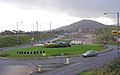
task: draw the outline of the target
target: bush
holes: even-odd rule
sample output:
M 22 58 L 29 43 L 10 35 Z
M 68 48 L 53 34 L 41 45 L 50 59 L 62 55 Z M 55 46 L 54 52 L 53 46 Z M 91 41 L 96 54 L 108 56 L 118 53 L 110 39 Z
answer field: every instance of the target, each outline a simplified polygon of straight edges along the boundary
M 70 47 L 72 45 L 68 44 L 58 44 L 58 47 Z
M 48 44 L 44 46 L 47 48 L 56 48 L 57 46 L 57 44 Z
M 72 45 L 68 44 L 49 44 L 44 46 L 47 48 L 55 48 L 66 47 L 70 47 Z
M 7 53 L 3 53 L 1 54 L 0 55 L 1 57 L 5 57 L 10 55 Z

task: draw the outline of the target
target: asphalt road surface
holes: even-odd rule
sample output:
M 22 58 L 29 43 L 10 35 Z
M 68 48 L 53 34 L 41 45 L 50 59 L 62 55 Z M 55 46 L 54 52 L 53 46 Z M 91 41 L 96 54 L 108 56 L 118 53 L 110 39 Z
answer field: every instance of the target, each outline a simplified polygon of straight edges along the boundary
M 84 58 L 80 56 L 76 57 L 73 57 L 69 58 L 71 63 L 72 64 L 70 64 L 66 66 L 61 67 L 53 70 L 42 73 L 34 73 L 31 75 L 75 75 L 75 74 L 84 70 L 94 68 L 99 67 L 104 64 L 114 59 L 114 57 L 116 57 L 118 53 L 117 52 L 115 47 L 114 50 L 113 50 L 109 52 L 99 54 L 97 57 L 94 57 Z M 0 75 L 25 75 L 29 74 L 29 72 L 33 69 L 31 68 L 35 65 L 41 64 L 54 63 L 65 63 L 66 59 L 67 58 L 48 58 L 50 59 L 34 60 L 0 60 Z
M 0 69 L 0 75 L 27 75 L 30 71 L 30 70 L 29 66 L 21 65 L 15 65 L 13 66 L 1 66 Z
M 79 57 L 71 58 L 71 60 L 70 58 L 71 62 L 76 62 L 70 65 L 59 68 L 55 70 L 46 72 L 44 73 L 39 74 L 37 73 L 32 74 L 35 75 L 75 75 L 75 74 L 87 69 L 97 68 L 110 61 L 114 59 L 117 55 L 117 51 L 115 50 L 105 53 L 100 54 L 96 57 L 85 58 Z

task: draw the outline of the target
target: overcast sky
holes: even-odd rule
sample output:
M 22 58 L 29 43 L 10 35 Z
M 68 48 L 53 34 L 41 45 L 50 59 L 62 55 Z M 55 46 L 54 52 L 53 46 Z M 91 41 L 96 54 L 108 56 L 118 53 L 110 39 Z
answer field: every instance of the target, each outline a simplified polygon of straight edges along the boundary
M 38 27 L 42 30 L 48 30 L 49 28 L 49 26 L 50 20 L 53 25 L 52 24 L 52 29 L 56 29 L 55 28 L 70 24 L 71 23 L 87 18 L 88 19 L 92 19 L 100 22 L 106 24 L 111 24 L 115 23 L 115 18 L 117 16 L 110 14 L 112 15 L 103 15 L 104 12 L 116 12 L 120 11 L 120 0 L 0 0 L 0 16 L 2 16 L 0 19 L 0 26 L 2 29 L 0 30 L 5 30 L 8 25 L 9 24 L 10 24 L 8 28 L 8 29 L 13 30 L 15 30 L 16 25 L 15 27 L 16 22 L 23 21 L 25 21 L 19 26 L 19 30 L 21 27 L 21 29 L 26 30 L 24 26 L 26 26 L 30 27 L 28 31 L 32 30 L 33 25 L 33 23 L 34 25 L 36 20 L 40 21 L 40 23 L 39 23 L 41 27 Z M 114 18 L 112 18 L 113 16 Z

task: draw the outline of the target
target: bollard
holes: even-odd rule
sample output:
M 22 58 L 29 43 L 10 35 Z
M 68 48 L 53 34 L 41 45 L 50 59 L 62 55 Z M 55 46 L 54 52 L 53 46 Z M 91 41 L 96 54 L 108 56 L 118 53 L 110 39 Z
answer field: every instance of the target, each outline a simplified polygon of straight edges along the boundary
M 38 65 L 37 70 L 37 72 L 41 72 L 42 70 L 42 66 L 40 65 Z
M 45 57 L 46 55 L 45 51 L 42 51 L 42 56 Z
M 64 64 L 70 64 L 69 58 L 66 58 L 66 63 Z
M 46 53 L 42 53 L 42 56 L 45 57 L 46 55 Z
M 31 72 L 26 75 L 32 75 L 33 71 L 31 71 Z

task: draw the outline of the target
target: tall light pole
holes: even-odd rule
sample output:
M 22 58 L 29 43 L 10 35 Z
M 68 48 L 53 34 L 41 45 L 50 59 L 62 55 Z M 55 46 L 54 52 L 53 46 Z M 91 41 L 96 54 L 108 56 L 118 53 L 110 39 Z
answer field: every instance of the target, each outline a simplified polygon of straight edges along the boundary
M 33 29 L 32 33 L 31 44 L 32 46 L 34 43 L 34 23 L 33 25 Z
M 51 20 L 50 22 L 50 34 L 51 32 Z
M 18 45 L 18 23 L 17 21 L 17 26 L 16 37 L 17 35 L 16 41 L 17 45 L 16 46 Z
M 33 25 L 33 39 L 34 37 L 34 23 Z
M 17 42 L 16 46 L 18 46 L 19 41 L 18 34 L 18 29 L 19 25 L 18 27 L 19 23 L 18 21 L 17 23 L 17 29 L 16 34 L 17 38 L 16 39 L 16 44 Z M 19 22 L 22 24 L 22 21 Z
M 38 19 L 36 22 L 36 30 L 38 33 Z
M 119 12 L 107 12 L 109 13 L 104 13 L 105 15 L 110 14 L 116 14 L 117 17 L 116 18 L 117 22 L 116 20 L 117 24 L 117 42 L 118 40 L 117 45 L 117 51 L 119 54 Z

